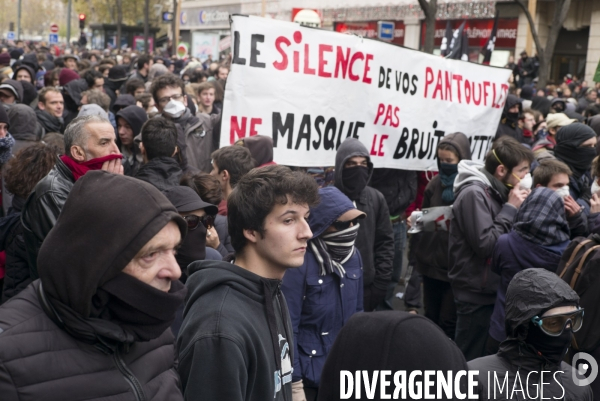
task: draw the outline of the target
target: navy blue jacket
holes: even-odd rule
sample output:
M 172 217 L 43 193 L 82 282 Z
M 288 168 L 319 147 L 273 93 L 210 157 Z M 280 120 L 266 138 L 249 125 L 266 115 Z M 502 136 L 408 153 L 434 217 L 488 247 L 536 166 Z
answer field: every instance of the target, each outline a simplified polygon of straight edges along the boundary
M 558 266 L 561 256 L 569 242 L 557 245 L 547 247 L 543 247 L 521 237 L 514 229 L 510 233 L 501 235 L 498 240 L 492 257 L 491 268 L 495 273 L 499 274 L 501 279 L 497 294 L 496 302 L 490 324 L 490 336 L 500 342 L 506 340 L 505 323 L 505 300 L 507 288 L 514 275 L 523 270 L 530 268 L 544 268 L 554 273 Z
M 337 335 L 343 326 L 354 313 L 363 311 L 363 264 L 358 248 L 354 254 L 343 266 L 346 272 L 343 277 L 335 273 L 330 273 L 324 276 L 320 276 L 320 267 L 309 244 L 304 263 L 300 268 L 287 270 L 282 283 L 282 290 L 286 299 L 294 333 L 293 383 L 302 380 L 305 387 L 318 388 L 321 374 L 327 356 Z M 314 238 L 319 236 L 341 215 L 348 209 L 340 209 L 339 202 L 335 202 L 335 196 L 345 196 L 340 191 L 326 192 L 333 198 L 326 201 L 321 190 L 321 206 L 325 204 L 338 203 L 333 207 L 320 207 L 312 208 L 309 223 Z

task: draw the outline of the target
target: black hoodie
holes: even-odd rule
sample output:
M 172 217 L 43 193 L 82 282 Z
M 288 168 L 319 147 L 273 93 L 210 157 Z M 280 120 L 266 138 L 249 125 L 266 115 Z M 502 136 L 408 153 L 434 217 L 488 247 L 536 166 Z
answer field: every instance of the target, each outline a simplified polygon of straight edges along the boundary
M 522 111 L 522 100 L 516 96 L 510 94 L 507 98 L 494 140 L 496 140 L 504 136 L 509 136 L 515 139 L 521 143 L 524 143 L 523 131 L 518 126 L 518 117 L 513 116 L 512 120 L 509 110 L 516 105 L 520 106 L 518 114 L 520 115 Z
M 322 373 L 318 397 L 318 401 L 327 401 L 340 400 L 340 371 L 366 371 L 369 377 L 373 377 L 374 371 L 387 370 L 393 372 L 388 378 L 391 383 L 387 390 L 388 395 L 393 394 L 395 386 L 392 378 L 397 371 L 406 371 L 407 376 L 416 370 L 422 371 L 442 371 L 446 377 L 448 371 L 453 372 L 453 379 L 458 371 L 466 370 L 467 366 L 464 357 L 456 345 L 444 334 L 442 330 L 427 318 L 405 312 L 395 311 L 386 311 L 373 313 L 358 313 L 352 316 L 339 333 L 329 354 Z M 373 398 L 367 398 L 364 385 L 359 397 L 355 390 L 349 399 L 355 400 L 381 400 L 381 380 L 378 380 Z M 433 395 L 437 393 L 435 383 L 430 390 Z M 466 392 L 466 387 L 462 387 L 462 393 Z M 408 399 L 412 399 L 409 394 Z
M 143 161 L 139 147 L 133 140 L 140 132 L 143 125 L 148 119 L 148 117 L 144 109 L 135 105 L 131 105 L 124 108 L 116 114 L 117 122 L 119 117 L 123 118 L 131 128 L 133 132 L 132 144 L 131 149 L 127 149 L 122 145 L 120 137 L 117 129 L 117 144 L 121 151 L 124 157 L 124 174 L 130 176 L 135 176 L 140 167 L 141 162 Z
M 20 150 L 29 146 L 40 140 L 43 132 L 43 129 L 37 120 L 35 112 L 31 107 L 21 104 L 14 104 L 7 113 L 10 120 L 10 132 L 15 140 L 15 145 L 13 149 L 13 154 L 16 154 Z
M 189 400 L 232 401 L 246 400 L 250 401 L 281 400 L 292 401 L 291 386 L 293 353 L 293 333 L 285 300 L 280 290 L 281 280 L 266 279 L 233 264 L 216 261 L 205 261 L 192 263 L 188 268 L 190 276 L 187 281 L 188 295 L 184 312 L 184 320 L 177 339 L 177 348 L 180 362 L 178 370 L 181 377 L 185 398 Z
M 506 294 L 506 306 L 505 325 L 508 338 L 500 344 L 500 348 L 498 354 L 472 360 L 468 364 L 470 369 L 479 371 L 479 400 L 493 399 L 498 400 L 516 399 L 505 393 L 488 394 L 488 384 L 493 384 L 494 373 L 503 381 L 506 374 L 508 378 L 507 388 L 512 392 L 513 386 L 522 387 L 526 392 L 520 399 L 536 398 L 541 400 L 539 384 L 545 382 L 543 387 L 544 399 L 562 399 L 566 401 L 592 400 L 592 392 L 589 386 L 579 386 L 574 384 L 572 378 L 572 367 L 563 361 L 559 365 L 550 362 L 545 358 L 531 345 L 526 342 L 531 319 L 554 307 L 566 305 L 576 305 L 579 301 L 578 295 L 557 275 L 542 268 L 530 268 L 517 273 L 511 281 Z M 487 378 L 491 373 L 492 383 L 488 383 Z M 522 383 L 516 382 L 517 374 Z M 527 391 L 531 396 L 526 397 Z M 545 372 L 542 377 L 541 371 Z

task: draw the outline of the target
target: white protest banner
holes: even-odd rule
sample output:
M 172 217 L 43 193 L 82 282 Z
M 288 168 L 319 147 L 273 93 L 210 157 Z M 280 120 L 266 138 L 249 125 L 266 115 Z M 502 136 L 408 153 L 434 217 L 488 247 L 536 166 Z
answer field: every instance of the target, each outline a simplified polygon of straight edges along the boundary
M 495 134 L 507 95 L 510 70 L 447 59 L 377 41 L 329 31 L 303 27 L 293 23 L 250 16 L 232 16 L 233 60 L 226 87 L 220 146 L 227 146 L 244 137 L 258 134 L 272 137 L 274 142 L 274 161 L 284 165 L 309 167 L 334 165 L 336 150 L 346 137 L 356 137 L 368 148 L 374 166 L 415 170 L 437 170 L 435 150 L 440 139 L 446 134 L 461 131 L 469 137 L 474 160 L 483 160 Z

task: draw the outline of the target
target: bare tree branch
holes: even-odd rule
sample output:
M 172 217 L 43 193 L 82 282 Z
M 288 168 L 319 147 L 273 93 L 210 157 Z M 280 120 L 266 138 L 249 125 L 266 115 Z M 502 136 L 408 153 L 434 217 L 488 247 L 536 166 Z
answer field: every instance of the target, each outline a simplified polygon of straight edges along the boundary
M 419 4 L 425 15 L 426 32 L 425 36 L 424 51 L 428 53 L 433 53 L 434 43 L 435 23 L 436 19 L 437 7 L 437 0 L 429 0 L 429 2 L 426 0 L 418 0 Z
M 521 8 L 525 14 L 528 20 L 531 33 L 535 43 L 538 54 L 541 57 L 544 52 L 544 50 L 541 45 L 541 44 L 533 18 L 524 0 L 514 0 Z

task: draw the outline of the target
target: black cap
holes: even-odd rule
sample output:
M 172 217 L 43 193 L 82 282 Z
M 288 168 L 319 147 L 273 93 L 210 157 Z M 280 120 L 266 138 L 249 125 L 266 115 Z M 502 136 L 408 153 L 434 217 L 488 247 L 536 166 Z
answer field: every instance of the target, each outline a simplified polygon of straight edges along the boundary
M 118 65 L 113 67 L 109 69 L 108 79 L 111 81 L 123 81 L 127 79 L 127 74 L 126 67 L 121 65 Z
M 164 194 L 175 207 L 179 213 L 192 212 L 203 208 L 208 215 L 216 215 L 218 212 L 218 207 L 203 201 L 195 191 L 189 187 L 185 186 L 176 186 L 165 191 Z

